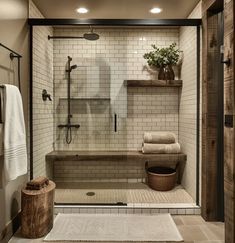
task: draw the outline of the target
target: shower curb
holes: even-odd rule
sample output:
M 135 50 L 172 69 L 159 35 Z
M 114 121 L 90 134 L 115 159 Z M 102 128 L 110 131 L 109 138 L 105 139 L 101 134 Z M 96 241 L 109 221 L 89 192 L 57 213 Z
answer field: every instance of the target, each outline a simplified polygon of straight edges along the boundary
M 201 208 L 198 206 L 190 206 L 190 205 L 182 207 L 175 207 L 177 206 L 168 207 L 161 205 L 158 206 L 160 207 L 150 207 L 152 206 L 145 207 L 135 206 L 137 207 L 127 206 L 94 206 L 68 205 L 56 205 L 55 207 L 54 205 L 55 214 L 62 213 L 72 213 L 103 214 L 152 214 L 165 213 L 169 213 L 172 215 L 201 215 Z

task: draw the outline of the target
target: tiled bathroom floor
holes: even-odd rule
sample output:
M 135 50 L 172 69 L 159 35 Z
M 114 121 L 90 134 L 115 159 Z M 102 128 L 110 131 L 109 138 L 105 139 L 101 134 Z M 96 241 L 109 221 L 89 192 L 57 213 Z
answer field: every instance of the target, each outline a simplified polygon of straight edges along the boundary
M 224 224 L 220 222 L 205 222 L 202 218 L 201 216 L 193 216 L 189 215 L 191 216 L 172 216 L 183 238 L 185 243 L 224 243 Z M 20 236 L 20 233 L 18 233 L 8 242 L 13 243 L 42 243 L 44 239 L 25 239 Z M 68 243 L 70 242 L 65 242 Z
M 121 202 L 129 204 L 160 204 L 164 203 L 173 204 L 179 203 L 188 204 L 194 204 L 194 201 L 190 195 L 180 185 L 176 186 L 173 190 L 164 192 L 159 191 L 155 191 L 149 188 L 146 184 L 142 183 L 56 183 L 57 187 L 55 195 L 55 199 L 56 203 L 92 203 L 90 204 L 98 203 L 105 204 Z M 90 192 L 95 194 L 91 196 L 86 194 Z

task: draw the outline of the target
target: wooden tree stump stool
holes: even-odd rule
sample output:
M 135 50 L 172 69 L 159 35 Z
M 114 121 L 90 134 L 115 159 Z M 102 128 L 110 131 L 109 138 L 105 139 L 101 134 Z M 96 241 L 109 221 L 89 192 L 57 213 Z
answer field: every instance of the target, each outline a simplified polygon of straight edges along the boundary
M 51 181 L 44 177 L 40 177 L 27 183 L 26 187 L 22 189 L 21 196 L 21 231 L 23 236 L 27 238 L 39 238 L 45 236 L 51 230 L 53 226 L 54 212 L 54 201 L 55 183 Z

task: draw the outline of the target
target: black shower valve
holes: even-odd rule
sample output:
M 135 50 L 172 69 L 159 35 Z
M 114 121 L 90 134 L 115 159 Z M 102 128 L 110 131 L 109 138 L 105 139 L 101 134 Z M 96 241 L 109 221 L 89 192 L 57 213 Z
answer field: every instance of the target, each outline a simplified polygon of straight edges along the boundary
M 47 99 L 51 101 L 52 101 L 51 95 L 47 93 L 47 91 L 48 90 L 44 89 L 42 91 L 42 97 L 43 101 L 46 101 Z

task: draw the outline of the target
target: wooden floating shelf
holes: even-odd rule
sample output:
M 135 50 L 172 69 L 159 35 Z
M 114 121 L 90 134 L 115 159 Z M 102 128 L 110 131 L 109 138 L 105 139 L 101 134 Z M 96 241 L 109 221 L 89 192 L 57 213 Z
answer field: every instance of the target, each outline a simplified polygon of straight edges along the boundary
M 127 87 L 182 87 L 182 80 L 125 80 L 124 83 Z

